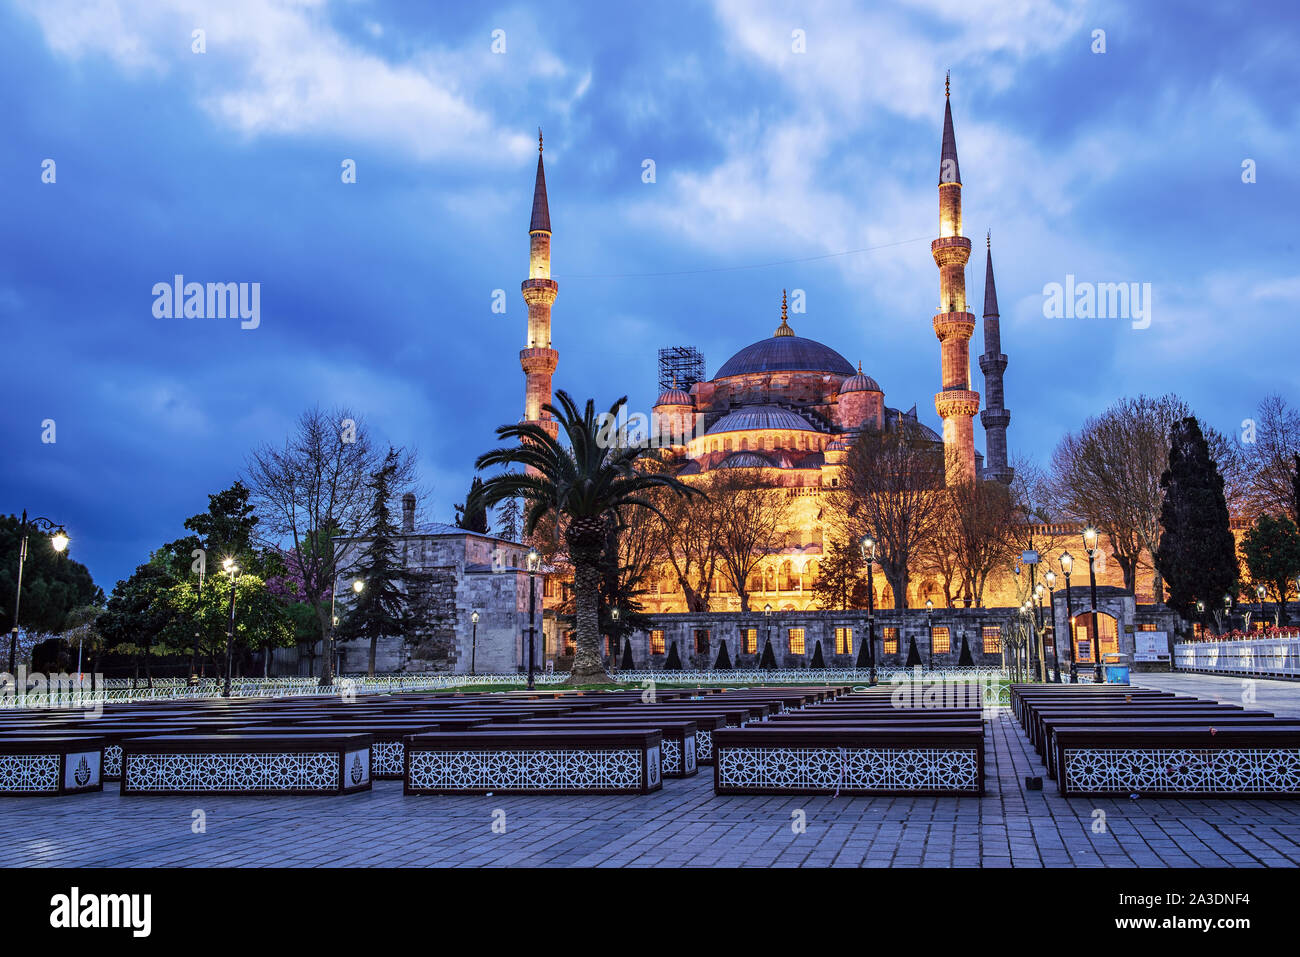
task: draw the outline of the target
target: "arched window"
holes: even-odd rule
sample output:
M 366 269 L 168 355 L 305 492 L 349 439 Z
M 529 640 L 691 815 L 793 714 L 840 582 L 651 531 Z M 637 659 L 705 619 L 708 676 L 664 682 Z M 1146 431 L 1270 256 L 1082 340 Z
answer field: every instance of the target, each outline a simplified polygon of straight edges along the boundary
M 740 440 L 740 444 L 739 446 L 740 450 L 744 451 L 749 449 L 749 445 L 748 438 L 742 437 Z
M 796 589 L 796 580 L 793 573 L 793 566 L 791 560 L 785 560 L 780 564 L 778 587 L 780 591 L 790 591 Z

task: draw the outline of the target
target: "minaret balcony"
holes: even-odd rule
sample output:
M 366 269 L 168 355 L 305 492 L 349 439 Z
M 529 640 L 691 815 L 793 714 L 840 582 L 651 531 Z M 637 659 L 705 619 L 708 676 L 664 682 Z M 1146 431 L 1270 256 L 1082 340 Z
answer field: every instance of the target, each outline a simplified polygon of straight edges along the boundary
M 935 400 L 936 411 L 940 417 L 945 419 L 962 416 L 971 417 L 978 413 L 980 400 L 979 393 L 973 391 L 952 389 L 936 393 Z
M 558 284 L 554 279 L 525 279 L 521 284 L 521 289 L 525 302 L 529 305 L 552 305 L 558 295 Z
M 549 348 L 528 348 L 520 351 L 520 361 L 524 372 L 529 375 L 540 373 L 549 375 L 556 370 L 558 358 L 558 352 Z
M 932 255 L 937 266 L 942 267 L 952 265 L 964 266 L 968 262 L 971 248 L 971 242 L 969 238 L 962 236 L 949 236 L 933 240 L 931 246 Z
M 986 409 L 980 413 L 981 423 L 985 430 L 995 430 L 1000 429 L 1004 430 L 1008 427 L 1011 417 L 1010 411 L 1005 409 Z
M 1004 354 L 1000 354 L 994 355 L 985 353 L 979 356 L 979 366 L 982 373 L 986 376 L 995 374 L 1000 375 L 1004 372 L 1008 364 L 1008 357 Z
M 943 312 L 934 314 L 933 325 L 935 333 L 940 342 L 953 338 L 968 340 L 972 337 L 975 327 L 975 316 L 969 312 Z

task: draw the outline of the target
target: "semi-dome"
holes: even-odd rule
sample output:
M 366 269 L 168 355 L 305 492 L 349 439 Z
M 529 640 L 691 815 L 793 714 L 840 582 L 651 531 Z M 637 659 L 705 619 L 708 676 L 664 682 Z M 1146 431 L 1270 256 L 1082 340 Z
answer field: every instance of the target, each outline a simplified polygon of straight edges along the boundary
M 808 421 L 791 411 L 779 407 L 760 405 L 740 408 L 724 416 L 707 429 L 707 434 L 768 429 L 804 431 L 818 431 Z
M 875 392 L 882 392 L 876 381 L 862 372 L 861 363 L 859 363 L 857 373 L 844 381 L 840 387 L 839 394 L 843 395 L 847 393 L 868 391 Z
M 678 405 L 685 406 L 689 406 L 693 404 L 691 396 L 683 390 L 675 388 L 671 388 L 661 393 L 656 403 L 656 407 L 661 406 L 673 406 Z
M 758 453 L 747 451 L 732 453 L 719 464 L 717 468 L 770 468 L 774 465 L 768 458 Z
M 715 379 L 745 374 L 786 371 L 820 372 L 846 376 L 854 376 L 854 368 L 846 359 L 833 349 L 819 342 L 786 332 L 756 342 L 742 349 L 725 362 L 716 374 Z

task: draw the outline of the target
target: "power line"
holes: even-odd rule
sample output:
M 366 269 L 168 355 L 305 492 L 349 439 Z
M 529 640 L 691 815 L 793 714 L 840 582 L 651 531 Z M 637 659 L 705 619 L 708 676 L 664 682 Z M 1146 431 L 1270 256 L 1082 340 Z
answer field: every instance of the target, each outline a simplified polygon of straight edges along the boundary
M 571 274 L 555 276 L 556 280 L 595 279 L 657 278 L 714 273 L 740 271 L 806 263 L 900 246 L 923 241 L 928 241 L 933 237 L 918 237 L 912 239 L 807 257 L 754 264 L 647 273 L 601 274 Z

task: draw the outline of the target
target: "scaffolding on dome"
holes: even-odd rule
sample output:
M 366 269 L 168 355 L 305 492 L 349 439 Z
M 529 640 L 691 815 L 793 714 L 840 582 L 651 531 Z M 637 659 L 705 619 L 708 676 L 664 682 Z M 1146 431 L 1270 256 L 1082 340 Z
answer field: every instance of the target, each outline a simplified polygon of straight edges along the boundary
M 675 388 L 688 392 L 694 384 L 705 379 L 705 362 L 703 354 L 694 346 L 675 346 L 658 349 L 658 383 L 660 392 Z

